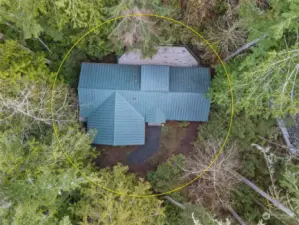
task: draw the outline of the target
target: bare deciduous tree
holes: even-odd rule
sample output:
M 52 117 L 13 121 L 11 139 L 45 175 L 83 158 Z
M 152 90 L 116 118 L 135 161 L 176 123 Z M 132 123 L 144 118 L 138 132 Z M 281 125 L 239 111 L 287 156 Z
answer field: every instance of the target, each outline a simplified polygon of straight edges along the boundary
M 235 145 L 231 145 L 230 148 L 223 152 L 212 166 L 209 165 L 218 152 L 222 142 L 219 140 L 208 140 L 203 144 L 195 143 L 195 150 L 192 155 L 186 159 L 187 167 L 182 169 L 185 171 L 184 177 L 193 178 L 206 170 L 206 172 L 196 181 L 188 187 L 190 195 L 195 201 L 197 204 L 206 205 L 207 201 L 212 210 L 220 210 L 230 205 L 231 192 L 239 181 L 228 171 L 239 169 L 239 162 Z
M 46 85 L 23 84 L 23 89 L 16 94 L 0 93 L 0 111 L 2 115 L 1 122 L 11 117 L 18 115 L 29 118 L 34 122 L 43 123 L 49 125 L 52 123 L 51 102 L 53 100 L 53 110 L 54 119 L 57 124 L 61 123 L 65 123 L 72 120 L 72 116 L 68 113 L 72 106 L 70 102 L 70 96 L 68 91 L 65 87 L 61 86 L 57 86 L 53 92 L 52 92 L 51 88 Z M 55 103 L 60 98 L 59 104 Z M 52 93 L 53 95 L 53 99 L 52 98 Z

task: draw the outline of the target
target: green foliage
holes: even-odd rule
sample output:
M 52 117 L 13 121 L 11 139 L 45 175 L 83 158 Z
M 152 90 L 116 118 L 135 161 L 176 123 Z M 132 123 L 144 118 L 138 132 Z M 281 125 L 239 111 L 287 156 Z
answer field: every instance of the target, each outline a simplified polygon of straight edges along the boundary
M 190 203 L 183 204 L 186 208 L 183 210 L 174 205 L 166 204 L 166 212 L 167 220 L 165 224 L 168 225 L 179 225 L 183 224 L 198 225 L 228 225 L 232 224 L 227 219 L 225 223 L 215 217 L 212 213 L 205 209 L 203 206 Z M 198 221 L 198 224 L 195 223 L 195 221 Z
M 168 202 L 165 202 L 164 204 L 165 210 L 165 215 L 166 217 L 165 221 L 165 225 L 177 225 L 181 224 L 181 217 L 182 209 Z
M 250 0 L 242 1 L 242 3 L 239 12 L 243 22 L 247 26 L 249 33 L 249 41 L 262 35 L 267 35 L 267 38 L 259 44 L 259 48 L 266 50 L 272 47 L 277 46 L 281 46 L 282 42 L 280 41 L 287 36 L 292 36 L 298 32 L 299 25 L 298 23 L 299 5 L 299 1 L 288 1 L 270 0 L 269 2 L 270 8 L 265 10 L 258 7 L 256 3 L 258 1 Z
M 266 120 L 261 117 L 251 117 L 243 114 L 237 114 L 234 118 L 230 136 L 226 145 L 225 152 L 229 149 L 232 143 L 236 143 L 240 158 L 240 164 L 241 166 L 238 171 L 240 173 L 248 179 L 252 180 L 258 186 L 264 190 L 267 190 L 271 182 L 268 169 L 264 158 L 260 151 L 251 146 L 251 144 L 256 143 L 264 146 L 267 142 L 263 140 L 268 140 L 275 143 L 277 140 L 277 136 L 279 133 L 275 120 Z M 259 221 L 265 209 L 258 206 L 256 201 L 260 202 L 264 204 L 264 200 L 259 197 L 251 188 L 241 183 L 240 185 L 236 186 L 233 192 L 232 205 L 239 215 L 246 221 Z M 225 117 L 225 111 L 220 108 L 213 108 L 210 117 L 209 123 L 200 126 L 198 135 L 199 141 L 204 142 L 208 140 L 220 139 L 224 140 L 229 124 L 229 118 Z
M 64 195 L 68 195 L 82 184 L 88 182 L 79 175 L 78 170 L 66 163 L 66 159 L 63 153 L 59 147 L 55 138 L 50 142 L 43 140 L 30 139 L 25 141 L 22 138 L 22 133 L 18 134 L 12 129 L 1 133 L 0 143 L 1 155 L 0 167 L 1 179 L 1 198 L 8 207 L 1 208 L 1 220 L 5 224 L 40 224 L 43 220 L 48 224 L 56 224 L 59 218 L 55 216 L 59 209 L 64 203 Z M 64 146 L 70 158 L 74 159 L 75 166 L 83 170 L 87 170 L 86 163 L 92 152 L 90 146 L 90 141 L 88 135 L 83 135 L 78 131 L 69 129 L 68 133 L 64 135 L 60 134 Z M 84 154 L 82 154 L 82 149 L 85 149 Z M 76 138 L 77 142 L 75 143 L 73 138 Z
M 51 99 L 53 75 L 45 64 L 44 58 L 21 48 L 16 42 L 6 41 L 1 47 L 1 54 L 3 59 L 0 63 L 1 88 L 0 101 L 1 112 L 0 143 L 0 221 L 4 225 L 67 224 L 87 223 L 92 218 L 100 212 L 107 216 L 102 218 L 105 225 L 112 208 L 114 212 L 113 220 L 121 224 L 125 223 L 142 224 L 163 224 L 164 218 L 164 210 L 158 198 L 136 199 L 131 199 L 126 196 L 118 196 L 110 192 L 109 193 L 87 180 L 81 173 L 90 175 L 93 180 L 101 185 L 127 193 L 140 195 L 151 194 L 149 183 L 137 180 L 135 176 L 127 173 L 127 168 L 119 166 L 112 171 L 108 169 L 97 171 L 91 163 L 95 157 L 95 153 L 91 147 L 91 136 L 83 132 L 75 120 L 75 111 L 70 105 L 74 104 L 67 87 L 58 80 L 54 92 L 53 103 L 54 120 L 56 124 L 60 142 L 54 136 L 51 121 L 50 105 Z M 98 208 L 98 203 L 104 204 Z
M 247 27 L 249 34 L 248 40 L 252 40 L 253 38 L 262 37 L 257 46 L 251 48 L 251 53 L 240 57 L 232 61 L 226 66 L 229 72 L 234 94 L 235 106 L 235 112 L 238 114 L 244 111 L 249 116 L 263 116 L 264 118 L 275 117 L 283 117 L 288 114 L 294 115 L 297 111 L 298 106 L 297 87 L 298 77 L 297 79 L 298 69 L 297 62 L 299 58 L 298 52 L 297 33 L 299 28 L 298 19 L 298 13 L 299 3 L 292 1 L 282 1 L 274 0 L 270 1 L 271 8 L 267 10 L 261 10 L 255 5 L 254 1 L 248 0 L 243 5 L 240 10 L 240 19 Z M 226 76 L 222 68 L 218 66 L 216 77 L 213 82 L 212 89 L 212 100 L 226 108 L 230 107 L 230 94 Z
M 5 43 L 0 45 L 1 49 L 0 53 L 2 57 L 0 64 L 0 86 L 2 91 L 0 95 L 0 108 L 1 106 L 0 118 L 3 119 L 1 130 L 8 130 L 12 128 L 20 132 L 24 132 L 25 138 L 32 135 L 42 136 L 45 126 L 50 126 L 52 117 L 50 104 L 53 103 L 53 112 L 55 119 L 59 124 L 64 123 L 65 125 L 75 119 L 75 113 L 71 105 L 71 98 L 73 95 L 64 84 L 57 82 L 56 87 L 52 91 L 52 85 L 55 74 L 51 72 L 45 63 L 45 59 L 39 54 L 35 54 L 23 48 L 15 41 L 7 40 Z
M 148 16 L 141 16 L 137 17 L 132 17 L 124 18 L 120 21 L 118 21 L 118 24 L 110 35 L 109 37 L 113 39 L 117 44 L 121 44 L 130 49 L 139 48 L 141 51 L 144 57 L 149 57 L 153 55 L 156 51 L 155 47 L 159 44 L 165 42 L 168 38 L 163 35 L 163 33 L 165 26 L 165 21 L 163 20 Z M 171 12 L 171 8 L 165 7 L 161 1 L 145 1 L 127 0 L 122 1 L 116 6 L 112 8 L 111 13 L 113 17 L 136 14 L 138 15 L 143 14 L 153 14 L 165 16 L 170 16 Z
M 181 167 L 185 166 L 184 165 L 185 157 L 181 154 L 175 155 L 170 158 L 165 162 L 160 164 L 155 171 L 151 171 L 147 173 L 147 178 L 151 184 L 155 192 L 161 193 L 169 191 L 182 185 L 181 177 L 182 173 Z M 174 205 L 168 202 L 165 202 L 166 225 L 172 225 L 181 224 L 181 212 L 183 210 Z M 170 194 L 172 198 L 176 199 L 178 201 L 186 201 L 186 199 L 182 196 L 180 192 L 175 192 Z
M 6 40 L 5 44 L 0 44 L 0 55 L 1 59 L 0 64 L 0 79 L 5 80 L 5 82 L 8 82 L 16 84 L 18 80 L 24 79 L 28 81 L 35 82 L 37 83 L 41 81 L 46 81 L 48 82 L 53 81 L 54 75 L 53 73 L 50 73 L 45 63 L 45 60 L 41 54 L 35 54 L 24 48 L 15 41 L 10 40 Z
M 180 169 L 185 167 L 185 157 L 182 155 L 175 155 L 168 159 L 165 163 L 161 163 L 156 170 L 148 173 L 147 177 L 153 188 L 156 192 L 160 193 L 168 191 L 179 186 L 183 185 L 184 180 L 182 180 L 183 171 L 184 170 Z M 201 224 L 210 224 L 212 225 L 217 224 L 210 212 L 207 212 L 202 206 L 196 205 L 189 203 L 184 204 L 187 209 L 183 210 L 172 204 L 167 201 L 165 203 L 165 208 L 166 220 L 165 224 L 170 225 L 189 224 L 193 224 L 192 213 L 194 213 L 194 217 L 198 219 Z M 176 200 L 180 202 L 184 202 L 188 201 L 181 190 L 180 192 L 171 193 L 171 197 Z
M 182 128 L 186 128 L 191 124 L 189 122 L 185 121 L 181 122 L 180 123 L 180 127 Z
M 93 1 L 89 2 L 83 1 L 39 1 L 31 0 L 19 2 L 5 0 L 7 1 L 1 1 L 0 7 L 1 11 L 0 18 L 2 23 L 10 22 L 16 25 L 16 27 L 22 30 L 25 39 L 33 37 L 38 37 L 43 32 L 44 32 L 51 36 L 55 41 L 64 38 L 63 32 L 59 33 L 70 27 L 74 29 L 92 27 L 102 22 L 105 18 L 105 11 L 104 6 L 108 6 L 116 2 L 114 1 Z
M 244 184 L 240 184 L 236 189 L 236 193 L 237 193 L 234 198 L 234 207 L 237 212 L 241 215 L 244 220 L 249 221 L 258 221 L 262 216 L 263 210 L 265 209 L 260 209 L 255 201 L 259 198 L 258 194 L 252 191 L 252 189 Z
M 111 17 L 136 13 L 150 13 L 173 17 L 192 25 L 217 47 L 222 56 L 228 55 L 244 43 L 248 33 L 248 42 L 260 36 L 264 38 L 254 47 L 227 63 L 234 92 L 235 106 L 235 115 L 228 146 L 233 142 L 237 143 L 241 153 L 243 167 L 238 171 L 266 191 L 271 183 L 265 161 L 262 154 L 250 146 L 253 143 L 265 144 L 265 139 L 277 141 L 277 128 L 272 118 L 296 113 L 298 106 L 298 57 L 299 1 L 289 1 L 269 0 L 267 8 L 257 4 L 255 0 L 240 1 L 240 9 L 236 15 L 233 1 L 214 0 L 186 1 L 170 1 L 102 0 L 97 1 L 73 0 L 43 1 L 29 0 L 18 1 L 2 0 L 0 4 L 0 29 L 4 36 L 4 41 L 0 46 L 0 78 L 1 82 L 0 109 L 1 126 L 0 131 L 0 221 L 4 224 L 59 224 L 63 225 L 78 224 L 193 224 L 192 211 L 200 224 L 219 224 L 212 215 L 200 206 L 185 204 L 188 209 L 182 210 L 167 202 L 164 207 L 157 198 L 132 198 L 121 196 L 108 192 L 89 182 L 69 162 L 52 133 L 50 108 L 52 83 L 59 64 L 68 50 L 84 33 Z M 158 44 L 190 43 L 202 50 L 202 45 L 194 34 L 181 26 L 162 20 L 149 17 L 128 18 L 109 23 L 91 33 L 80 42 L 66 61 L 58 78 L 57 87 L 54 91 L 54 114 L 61 142 L 67 154 L 72 160 L 75 166 L 90 176 L 96 182 L 102 186 L 132 194 L 150 194 L 151 184 L 154 191 L 161 193 L 181 185 L 182 168 L 186 164 L 183 155 L 174 156 L 147 175 L 150 184 L 129 174 L 126 167 L 117 166 L 112 169 L 96 170 L 91 163 L 95 153 L 90 146 L 91 140 L 75 122 L 76 113 L 72 105 L 76 105 L 74 94 L 62 81 L 76 86 L 81 61 L 97 61 L 113 51 L 118 55 L 125 49 L 139 48 L 145 56 L 151 56 Z M 211 96 L 214 104 L 209 123 L 201 125 L 198 138 L 205 140 L 224 138 L 228 129 L 231 100 L 226 76 L 223 70 L 219 67 L 212 85 Z M 297 167 L 281 160 L 277 166 L 277 183 L 286 197 L 284 202 L 298 214 L 298 186 Z M 266 209 L 257 206 L 257 202 L 267 205 L 246 186 L 240 185 L 236 190 L 233 206 L 244 219 L 258 222 Z M 272 209 L 269 223 L 278 224 L 272 215 L 277 216 L 288 224 L 293 224 Z M 186 203 L 185 193 L 177 192 L 170 197 Z M 46 66 L 44 57 L 52 61 L 52 65 Z M 209 53 L 205 47 L 205 55 Z M 284 163 L 288 165 L 284 171 Z
M 268 190 L 268 192 L 271 196 L 279 201 L 287 207 L 298 216 L 298 178 L 297 176 L 298 166 L 292 162 L 288 156 L 279 156 L 272 151 L 268 149 L 265 153 L 264 158 L 267 164 L 267 168 L 269 172 L 269 175 L 261 175 L 257 178 L 260 178 L 260 187 L 264 190 Z M 297 218 L 292 218 L 276 208 L 263 199 L 262 199 L 250 190 L 243 191 L 249 187 L 242 185 L 238 190 L 239 195 L 236 199 L 237 204 L 240 208 L 246 217 L 254 219 L 254 215 L 256 216 L 254 220 L 258 220 L 258 214 L 260 214 L 264 211 L 262 218 L 268 221 L 267 223 L 276 225 L 281 224 L 288 224 L 292 225 L 298 224 Z M 266 181 L 262 182 L 262 179 L 266 177 L 271 177 L 271 182 L 267 185 L 261 186 Z M 262 210 L 254 209 L 253 205 L 257 203 L 262 206 Z M 244 205 L 248 208 L 244 211 Z
M 248 116 L 244 113 L 241 113 L 234 116 L 232 124 L 231 131 L 229 137 L 229 141 L 235 141 L 241 146 L 245 148 L 253 143 L 259 142 L 261 141 L 261 137 L 276 140 L 279 132 L 278 128 L 276 126 L 276 120 L 266 120 L 261 117 L 252 117 Z M 207 140 L 212 139 L 224 139 L 227 133 L 229 127 L 230 119 L 230 115 L 226 115 L 226 111 L 220 108 L 212 108 L 209 123 L 201 125 L 199 129 L 198 138 Z
M 149 181 L 152 185 L 154 190 L 161 193 L 168 191 L 174 188 L 179 186 L 180 182 L 180 175 L 182 175 L 182 169 L 181 169 L 184 165 L 184 156 L 180 154 L 179 155 L 175 155 L 171 157 L 165 162 L 160 164 L 156 170 L 157 171 L 152 171 L 148 173 L 147 177 Z
M 229 73 L 231 83 L 233 88 L 235 117 L 234 117 L 230 140 L 236 140 L 242 153 L 242 167 L 239 172 L 247 178 L 253 181 L 264 190 L 268 190 L 269 186 L 273 186 L 273 180 L 270 176 L 265 159 L 262 154 L 250 146 L 253 142 L 263 145 L 268 141 L 277 142 L 278 134 L 275 122 L 276 117 L 283 117 L 288 114 L 293 115 L 298 111 L 297 83 L 298 65 L 298 38 L 297 34 L 299 29 L 298 18 L 299 1 L 285 1 L 271 0 L 268 7 L 257 6 L 257 1 L 249 0 L 241 2 L 239 17 L 249 36 L 247 42 L 259 37 L 263 38 L 256 45 L 230 61 L 225 65 Z M 230 115 L 231 99 L 227 78 L 223 68 L 219 66 L 216 70 L 216 75 L 212 82 L 211 96 L 212 100 L 221 109 L 226 109 L 226 112 L 220 112 L 217 120 L 213 122 L 214 117 L 212 114 L 209 131 L 214 135 L 223 136 L 223 130 L 228 127 L 228 123 L 220 120 L 224 117 Z M 235 201 L 234 208 L 245 220 L 258 222 L 265 211 L 267 203 L 244 185 L 240 185 L 236 190 L 237 194 L 234 199 Z M 272 210 L 270 224 L 282 224 L 278 220 L 273 218 L 272 214 L 277 218 L 277 211 Z M 281 171 L 283 166 L 278 164 L 276 170 Z M 218 120 L 221 128 L 216 127 Z
M 197 223 L 200 225 L 220 225 L 225 224 L 229 225 L 230 223 L 227 219 L 227 222 L 223 223 L 219 220 L 218 220 L 208 211 L 203 207 L 199 205 L 196 205 L 189 203 L 185 205 L 186 207 L 187 208 L 183 211 L 181 213 L 180 223 L 178 224 L 195 224 L 195 220 L 199 222 Z M 193 214 L 193 219 L 192 217 Z
M 18 2 L 6 0 L 0 2 L 0 23 L 4 27 L 3 32 L 5 38 L 16 38 L 20 40 L 23 45 L 34 51 L 45 51 L 48 47 L 51 51 L 47 51 L 46 57 L 55 63 L 50 66 L 56 71 L 60 62 L 72 45 L 90 29 L 99 25 L 110 17 L 110 7 L 115 6 L 118 2 L 117 0 L 107 1 L 108 0 L 94 1 L 76 1 L 72 0 L 68 1 L 61 0 L 57 1 L 40 1 L 30 0 Z M 84 38 L 77 46 L 82 56 L 78 58 L 78 50 L 75 55 L 67 60 L 77 64 L 78 65 L 83 58 L 86 59 L 86 55 L 100 59 L 105 55 L 113 51 L 118 51 L 124 46 L 115 45 L 109 40 L 108 36 L 113 29 L 114 25 L 109 23 L 93 32 Z M 73 77 L 74 69 L 76 73 L 76 68 L 70 68 L 70 62 L 65 72 L 72 72 L 72 77 L 68 73 L 64 73 L 69 79 Z
M 161 206 L 162 202 L 155 198 L 135 198 L 122 195 L 120 196 L 113 193 L 109 192 L 98 186 L 90 183 L 82 192 L 82 198 L 78 203 L 76 207 L 76 214 L 83 219 L 83 224 L 134 224 L 138 225 L 149 224 L 163 224 L 164 220 L 164 211 Z M 133 194 L 142 195 L 151 194 L 149 184 L 141 181 L 137 181 L 136 177 L 132 174 L 127 174 L 128 168 L 118 165 L 113 168 L 113 172 L 108 169 L 102 170 L 99 175 L 94 174 L 92 179 L 100 185 L 122 193 L 123 194 Z
M 279 180 L 279 185 L 287 191 L 287 192 L 289 203 L 296 214 L 298 217 L 299 213 L 299 184 L 298 165 L 290 164 L 288 164 L 284 172 Z
M 260 55 L 261 48 L 253 48 L 251 54 L 245 58 L 236 60 L 227 67 L 230 75 L 230 79 L 232 83 L 235 105 L 235 113 L 238 114 L 243 111 L 249 116 L 263 116 L 264 118 L 284 116 L 288 113 L 292 115 L 296 113 L 299 106 L 298 98 L 296 93 L 298 92 L 296 83 L 298 82 L 297 73 L 298 75 L 298 69 L 297 62 L 299 59 L 298 50 L 298 46 L 293 46 L 292 48 L 284 50 L 278 52 L 274 51 L 263 53 L 263 56 Z M 214 82 L 212 86 L 212 98 L 216 102 L 224 107 L 230 107 L 230 92 L 224 90 L 229 90 L 226 76 L 223 70 L 219 68 Z
M 169 127 L 167 125 L 163 124 L 161 129 L 162 135 L 167 135 L 169 130 Z

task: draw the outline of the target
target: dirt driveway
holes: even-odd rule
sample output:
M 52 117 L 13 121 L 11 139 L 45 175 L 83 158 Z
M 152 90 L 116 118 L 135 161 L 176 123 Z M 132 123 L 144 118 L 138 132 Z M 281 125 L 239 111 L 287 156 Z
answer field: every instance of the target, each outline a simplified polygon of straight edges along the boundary
M 147 133 L 145 143 L 146 144 L 140 147 L 135 151 L 131 153 L 128 157 L 128 161 L 129 165 L 131 165 L 145 163 L 143 162 L 158 151 L 160 146 L 161 126 L 150 126 L 148 127 L 147 128 Z
M 118 147 L 98 145 L 97 148 L 100 154 L 95 161 L 97 165 L 101 168 L 110 167 L 116 165 L 117 163 L 121 163 L 129 166 L 129 171 L 136 173 L 137 175 L 144 176 L 146 175 L 147 171 L 155 170 L 158 164 L 165 161 L 170 157 L 175 154 L 179 154 L 180 153 L 186 155 L 190 153 L 193 147 L 193 143 L 197 137 L 198 128 L 200 124 L 199 122 L 191 122 L 187 124 L 183 124 L 179 122 L 175 121 L 168 121 L 165 125 L 161 130 L 159 150 L 155 152 L 152 156 L 141 163 L 137 164 L 130 163 L 128 159 L 131 153 L 138 150 L 141 146 L 128 146 Z M 146 129 L 146 138 L 149 133 L 148 127 Z M 155 134 L 152 134 L 153 138 L 155 137 Z

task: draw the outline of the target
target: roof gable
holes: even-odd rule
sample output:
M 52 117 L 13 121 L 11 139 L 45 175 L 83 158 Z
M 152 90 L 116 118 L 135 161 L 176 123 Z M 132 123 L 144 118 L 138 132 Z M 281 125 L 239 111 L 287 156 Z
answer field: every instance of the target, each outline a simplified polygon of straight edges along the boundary
M 115 125 L 114 127 L 115 117 L 115 94 L 112 94 L 102 103 L 100 107 L 98 107 L 95 111 L 91 113 L 88 117 L 87 125 L 88 129 L 96 129 L 97 132 L 94 141 L 94 143 L 98 143 L 110 145 L 114 143 L 114 131 Z
M 88 123 L 88 129 L 96 128 L 98 132 L 94 140 L 94 143 L 98 143 L 110 145 L 119 145 L 140 144 L 144 144 L 144 119 L 118 92 L 113 92 L 88 118 L 87 125 Z
M 136 144 L 134 145 L 140 144 L 140 145 L 144 144 L 145 136 L 145 123 L 144 119 L 140 114 L 140 113 L 135 110 L 136 109 L 129 104 L 120 94 L 116 93 L 115 117 L 114 129 L 114 145 L 129 145 Z

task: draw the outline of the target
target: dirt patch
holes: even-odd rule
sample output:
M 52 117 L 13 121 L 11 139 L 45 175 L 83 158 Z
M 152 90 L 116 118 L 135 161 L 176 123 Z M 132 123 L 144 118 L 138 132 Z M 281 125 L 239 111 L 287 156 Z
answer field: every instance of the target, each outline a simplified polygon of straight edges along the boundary
M 99 166 L 101 168 L 110 167 L 116 165 L 117 163 L 121 163 L 122 164 L 127 165 L 127 156 L 131 153 L 139 148 L 141 146 L 129 146 L 119 147 L 100 145 L 96 145 L 96 148 L 100 151 L 100 155 L 97 157 L 95 161 L 97 166 Z
M 140 176 L 145 176 L 147 172 L 151 170 L 155 170 L 159 163 L 166 161 L 170 157 L 175 154 L 182 154 L 187 155 L 191 151 L 193 147 L 193 143 L 196 139 L 197 135 L 197 130 L 200 123 L 198 122 L 189 122 L 191 123 L 172 121 L 168 121 L 162 128 L 162 132 L 160 142 L 160 147 L 158 152 L 141 164 L 133 165 L 129 165 L 129 170 L 131 172 L 133 172 Z M 100 168 L 111 167 L 115 165 L 119 162 L 125 165 L 128 165 L 127 159 L 129 154 L 138 149 L 141 146 L 132 146 L 116 147 L 110 146 L 96 145 L 97 149 L 100 151 L 100 155 L 96 158 L 96 163 Z

